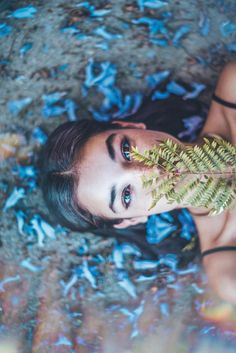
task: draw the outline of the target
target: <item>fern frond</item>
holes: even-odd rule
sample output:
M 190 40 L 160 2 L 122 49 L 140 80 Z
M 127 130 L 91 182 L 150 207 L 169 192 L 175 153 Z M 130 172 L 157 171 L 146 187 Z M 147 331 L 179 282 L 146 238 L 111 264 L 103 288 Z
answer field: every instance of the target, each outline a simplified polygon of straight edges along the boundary
M 204 138 L 204 145 L 187 146 L 176 143 L 170 139 L 164 141 L 142 154 L 138 152 L 137 148 L 133 148 L 132 154 L 134 159 L 139 161 L 150 167 L 156 166 L 160 171 L 143 179 L 143 187 L 155 188 L 152 192 L 153 201 L 151 208 L 155 206 L 160 199 L 165 196 L 169 203 L 177 202 L 187 206 L 204 207 L 209 208 L 212 214 L 217 214 L 226 209 L 232 208 L 236 203 L 236 146 L 234 146 L 222 138 L 210 137 L 210 139 Z
M 199 181 L 198 182 L 198 178 L 194 178 L 196 179 L 191 179 L 184 184 L 177 190 L 176 189 L 175 195 L 172 196 L 176 202 L 180 203 L 184 201 L 184 200 L 187 196 L 191 190 L 193 190 L 194 187 L 196 187 Z

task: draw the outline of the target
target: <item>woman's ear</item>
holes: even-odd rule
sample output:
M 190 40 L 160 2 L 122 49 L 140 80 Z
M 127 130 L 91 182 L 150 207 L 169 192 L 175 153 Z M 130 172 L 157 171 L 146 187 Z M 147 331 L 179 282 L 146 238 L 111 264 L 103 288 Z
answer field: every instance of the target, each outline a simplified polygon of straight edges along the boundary
M 138 123 L 126 121 L 114 120 L 110 123 L 114 124 L 119 125 L 123 128 L 133 128 L 142 129 L 146 129 L 146 125 L 145 124 L 140 122 Z
M 148 217 L 146 216 L 142 216 L 138 217 L 135 217 L 131 218 L 123 219 L 121 223 L 113 225 L 114 228 L 121 229 L 131 226 L 141 223 L 145 223 L 147 221 Z

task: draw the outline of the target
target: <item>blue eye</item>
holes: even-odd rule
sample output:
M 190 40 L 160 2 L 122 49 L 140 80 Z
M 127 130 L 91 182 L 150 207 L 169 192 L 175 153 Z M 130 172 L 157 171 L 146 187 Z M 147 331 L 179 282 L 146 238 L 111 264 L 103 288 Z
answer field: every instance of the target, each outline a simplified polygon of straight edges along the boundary
M 130 144 L 127 138 L 125 136 L 122 140 L 121 145 L 121 150 L 122 156 L 123 156 L 125 160 L 130 161 L 131 161 L 130 150 Z
M 127 210 L 129 206 L 130 206 L 131 200 L 131 186 L 129 185 L 125 188 L 124 189 L 122 193 L 122 202 L 124 205 Z

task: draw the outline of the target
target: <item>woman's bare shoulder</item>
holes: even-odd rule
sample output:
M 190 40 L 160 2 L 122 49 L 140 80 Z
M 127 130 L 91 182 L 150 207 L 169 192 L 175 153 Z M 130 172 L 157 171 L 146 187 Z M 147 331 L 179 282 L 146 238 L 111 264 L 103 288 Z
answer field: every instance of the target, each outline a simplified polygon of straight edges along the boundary
M 219 77 L 215 91 L 215 94 L 224 100 L 227 101 L 231 102 L 236 104 L 236 61 L 227 64 L 223 69 Z M 227 107 L 223 108 L 227 110 Z
M 210 254 L 205 257 L 203 262 L 204 266 L 210 285 L 221 298 L 235 305 L 236 305 L 236 276 L 235 272 L 236 262 L 236 251 L 222 251 Z M 233 244 L 235 247 L 236 243 Z
M 214 133 L 220 135 L 224 138 L 234 143 L 236 139 L 236 109 L 230 108 L 214 100 L 212 100 L 206 122 L 201 133 L 202 136 L 206 133 Z M 229 62 L 223 69 L 219 77 L 214 93 L 221 99 L 227 102 L 236 104 L 236 62 Z

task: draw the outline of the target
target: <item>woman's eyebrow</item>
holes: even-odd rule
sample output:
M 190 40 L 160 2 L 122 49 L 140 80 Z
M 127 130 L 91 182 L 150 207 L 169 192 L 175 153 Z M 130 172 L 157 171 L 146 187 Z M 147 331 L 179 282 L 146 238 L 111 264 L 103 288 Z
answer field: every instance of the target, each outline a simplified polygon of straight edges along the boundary
M 112 213 L 116 213 L 115 208 L 114 210 L 114 205 L 116 197 L 116 188 L 114 184 L 111 189 L 110 197 L 109 208 L 114 212 Z
M 114 162 L 115 159 L 115 151 L 113 146 L 113 142 L 116 135 L 116 133 L 111 133 L 113 134 L 109 135 L 105 142 L 107 147 L 108 153 L 110 157 Z

